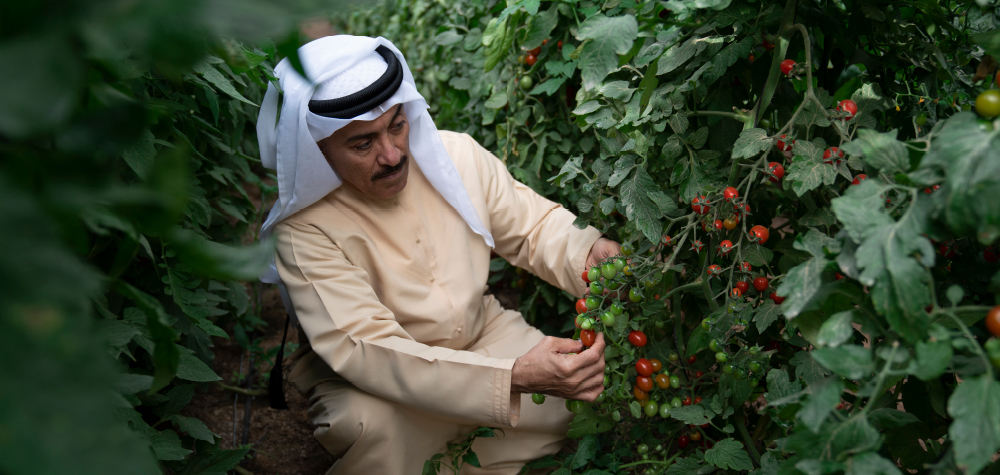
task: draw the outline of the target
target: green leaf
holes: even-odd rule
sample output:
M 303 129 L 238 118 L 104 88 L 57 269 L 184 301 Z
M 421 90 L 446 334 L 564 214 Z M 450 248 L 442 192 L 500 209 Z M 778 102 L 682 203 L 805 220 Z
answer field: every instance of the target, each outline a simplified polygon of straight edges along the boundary
M 436 35 L 434 39 L 435 44 L 442 46 L 449 46 L 463 40 L 463 36 L 459 34 L 453 29 L 449 29 Z
M 953 355 L 953 351 L 951 343 L 947 341 L 919 341 L 916 345 L 916 355 L 915 366 L 909 370 L 920 379 L 926 381 L 937 379 L 948 367 L 952 360 Z
M 853 454 L 878 449 L 881 444 L 881 435 L 871 425 L 862 413 L 854 415 L 847 421 L 839 425 L 831 432 L 828 447 L 824 447 L 833 459 L 841 459 L 847 454 Z
M 555 77 L 547 80 L 535 86 L 529 93 L 531 95 L 537 95 L 543 93 L 549 96 L 558 91 L 567 78 L 563 77 Z
M 767 265 L 773 258 L 773 252 L 769 249 L 762 246 L 749 246 L 741 249 L 742 254 L 742 258 L 754 267 L 762 267 Z
M 733 158 L 750 158 L 768 149 L 772 144 L 771 140 L 767 138 L 767 134 L 764 129 L 756 128 L 752 128 L 743 130 L 733 146 Z
M 658 207 L 649 196 L 649 192 L 658 191 L 658 187 L 643 167 L 639 167 L 633 177 L 622 184 L 620 190 L 620 198 L 625 207 L 626 215 L 649 240 L 655 242 L 659 240 L 662 226 L 659 220 L 661 214 Z
M 777 294 L 787 298 L 782 304 L 782 312 L 789 320 L 797 317 L 818 292 L 822 283 L 821 278 L 824 270 L 830 262 L 826 259 L 814 257 L 789 270 L 786 276 L 777 290 Z
M 542 45 L 543 40 L 547 39 L 558 22 L 558 5 L 554 4 L 548 9 L 533 15 L 527 22 L 527 32 L 521 44 L 523 48 L 529 50 Z M 538 4 L 536 1 L 533 7 L 536 12 L 538 11 Z
M 713 57 L 713 69 L 719 77 L 731 66 L 741 59 L 747 58 L 752 48 L 754 39 L 750 36 L 746 36 L 742 40 L 732 43 L 724 48 L 717 54 Z
M 870 350 L 858 345 L 843 345 L 835 348 L 828 347 L 816 349 L 812 353 L 813 358 L 820 364 L 835 373 L 848 379 L 859 380 L 874 372 L 873 356 Z
M 507 52 L 513 39 L 513 34 L 508 34 L 509 26 L 509 17 L 502 18 L 494 18 L 489 21 L 482 37 L 482 43 L 485 49 L 486 60 L 484 66 L 484 71 L 489 72 L 503 59 Z
M 678 458 L 668 468 L 665 475 L 688 475 L 696 473 L 702 473 L 701 470 L 704 466 L 695 456 L 690 457 Z
M 618 100 L 624 102 L 628 102 L 631 98 L 636 89 L 628 87 L 630 82 L 621 80 L 623 81 L 611 81 L 603 84 L 598 87 L 598 92 L 602 95 L 610 99 Z
M 594 88 L 612 71 L 618 67 L 618 55 L 627 53 L 632 47 L 638 33 L 638 25 L 634 16 L 630 15 L 624 15 L 610 18 L 602 14 L 596 14 L 586 19 L 579 27 L 576 37 L 580 41 L 591 40 L 583 45 L 580 53 L 578 65 L 583 79 L 583 89 L 589 90 Z
M 616 187 L 625 179 L 635 166 L 635 157 L 632 155 L 627 155 L 618 159 L 615 163 L 613 172 L 608 180 L 608 187 Z
M 912 414 L 894 409 L 884 408 L 879 408 L 870 412 L 868 417 L 873 422 L 874 426 L 880 430 L 903 427 L 910 424 L 920 422 L 918 418 Z
M 705 451 L 705 461 L 725 470 L 729 469 L 738 470 L 750 470 L 754 468 L 750 459 L 743 446 L 743 444 L 731 438 L 727 438 L 719 441 L 711 448 Z
M 818 208 L 805 214 L 805 215 L 797 221 L 801 225 L 809 227 L 832 226 L 836 224 L 836 217 L 830 209 L 825 207 L 823 208 Z
M 793 248 L 799 250 L 808 252 L 815 257 L 820 258 L 825 258 L 829 252 L 831 254 L 840 252 L 841 245 L 840 241 L 830 237 L 823 233 L 815 229 L 810 229 L 805 235 L 797 235 L 793 244 Z
M 497 87 L 494 91 L 490 98 L 484 103 L 485 107 L 492 109 L 499 109 L 505 106 L 508 101 L 508 97 L 505 89 Z
M 817 434 L 829 414 L 840 401 L 845 387 L 838 377 L 831 377 L 809 385 L 810 394 L 796 415 L 808 429 Z
M 182 460 L 193 451 L 184 448 L 177 433 L 172 430 L 167 429 L 154 433 L 150 438 L 150 444 L 158 460 Z
M 184 469 L 177 475 L 223 474 L 233 469 L 239 462 L 243 460 L 250 449 L 249 447 L 231 450 L 216 450 L 200 452 L 189 459 L 186 464 Z
M 235 89 L 231 82 L 214 67 L 206 62 L 203 61 L 193 66 L 193 70 L 201 75 L 214 86 L 231 97 L 245 103 L 255 106 L 257 105 L 247 99 Z
M 847 468 L 844 475 L 901 475 L 899 468 L 891 461 L 882 457 L 876 453 L 872 452 L 866 452 L 855 456 L 848 460 L 846 464 Z
M 190 381 L 201 382 L 205 382 L 218 381 L 222 379 L 210 368 L 203 362 L 195 356 L 193 351 L 185 347 L 181 347 L 180 359 L 177 374 L 178 378 Z
M 808 126 L 827 127 L 831 125 L 830 121 L 826 116 L 826 110 L 815 103 L 817 102 L 808 99 L 803 105 L 801 111 L 795 121 L 797 125 Z
M 145 129 L 140 135 L 137 141 L 128 147 L 122 150 L 122 158 L 136 174 L 141 178 L 146 179 L 152 171 L 156 152 L 153 142 L 155 138 L 149 130 Z
M 853 334 L 853 328 L 851 324 L 854 311 L 848 310 L 833 315 L 824 322 L 820 329 L 817 339 L 817 343 L 821 346 L 837 347 L 850 339 Z
M 764 395 L 769 404 L 773 404 L 776 401 L 793 395 L 801 391 L 801 383 L 797 380 L 791 381 L 785 369 L 773 369 L 768 372 L 766 379 L 766 383 L 767 391 Z M 781 405 L 789 403 L 795 401 L 786 401 Z
M 897 223 L 884 209 L 883 185 L 874 183 L 878 180 L 866 180 L 859 185 L 849 187 L 844 195 L 832 201 L 832 208 L 853 241 L 858 244 L 855 254 L 856 263 L 861 270 L 858 280 L 863 284 L 867 285 L 875 308 L 886 317 L 892 329 L 911 342 L 919 340 L 926 334 L 929 322 L 924 308 L 931 300 L 928 288 L 929 278 L 924 266 L 933 266 L 934 252 L 929 240 L 922 235 L 924 231 L 927 209 L 920 206 L 911 206 Z
M 221 436 L 212 432 L 201 420 L 191 417 L 176 415 L 170 416 L 170 420 L 174 422 L 180 430 L 187 433 L 193 438 L 214 444 L 215 439 Z
M 785 180 L 792 181 L 792 189 L 798 196 L 802 196 L 806 193 L 817 188 L 823 184 L 832 184 L 836 181 L 837 175 L 836 168 L 817 159 L 800 155 L 796 155 L 793 159 L 791 165 L 787 167 L 787 173 Z
M 753 320 L 756 325 L 758 332 L 762 334 L 770 325 L 778 319 L 781 314 L 781 306 L 777 305 L 769 299 L 766 299 L 755 311 Z
M 960 468 L 966 468 L 969 473 L 976 473 L 990 462 L 992 454 L 1000 448 L 1000 385 L 988 374 L 961 382 L 949 399 L 947 410 L 953 421 L 948 431 L 949 437 L 954 444 L 955 460 Z
M 788 362 L 795 367 L 795 372 L 796 378 L 800 379 L 808 386 L 813 384 L 823 379 L 831 373 L 826 370 L 816 362 L 809 351 L 802 350 L 797 352 Z
M 123 373 L 125 374 L 120 374 L 117 383 L 116 381 L 115 389 L 119 394 L 126 395 L 133 394 L 150 388 L 153 381 L 153 377 L 148 375 Z
M 594 459 L 599 449 L 598 437 L 592 434 L 583 437 L 579 443 L 571 464 L 571 468 L 576 469 L 582 468 Z
M 257 243 L 241 248 L 232 247 L 207 240 L 191 231 L 174 228 L 166 237 L 170 245 L 182 262 L 202 276 L 220 280 L 248 280 L 256 278 L 266 269 L 274 253 L 275 241 L 271 240 Z
M 910 169 L 909 153 L 905 144 L 896 139 L 898 130 L 894 129 L 888 132 L 880 133 L 867 129 L 859 129 L 857 139 L 844 144 L 841 148 L 847 153 L 858 156 L 863 156 L 868 164 L 890 175 L 898 173 L 905 173 Z
M 614 422 L 609 415 L 596 415 L 592 407 L 585 405 L 582 414 L 577 414 L 570 423 L 567 437 L 576 439 L 591 434 L 597 434 L 608 431 L 614 426 Z
M 7 38 L 0 46 L 0 64 L 18 65 L 18 74 L 6 74 L 0 77 L 0 133 L 16 139 L 52 127 L 68 118 L 81 98 L 77 97 L 79 88 L 84 86 L 83 58 L 74 53 L 74 37 L 54 30 L 47 34 L 40 30 L 35 30 L 31 33 Z
M 667 50 L 659 59 L 656 75 L 659 76 L 670 72 L 678 68 L 704 49 L 706 45 L 703 38 L 691 38 L 681 45 L 676 45 Z
M 670 411 L 670 417 L 679 420 L 686 424 L 702 425 L 709 423 L 713 414 L 707 412 L 699 405 L 690 405 L 677 408 L 672 408 Z
M 560 188 L 564 187 L 568 183 L 572 181 L 577 175 L 585 173 L 582 167 L 582 156 L 576 156 L 570 158 L 565 162 L 557 175 L 549 179 L 548 181 L 556 181 Z

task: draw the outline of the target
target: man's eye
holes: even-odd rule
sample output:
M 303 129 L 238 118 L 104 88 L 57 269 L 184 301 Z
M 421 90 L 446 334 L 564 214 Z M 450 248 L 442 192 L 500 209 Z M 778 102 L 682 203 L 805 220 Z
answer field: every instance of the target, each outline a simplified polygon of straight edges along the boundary
M 364 150 L 368 149 L 371 145 L 371 141 L 368 141 L 358 144 L 355 148 L 359 150 Z
M 402 129 L 404 124 L 405 124 L 405 121 L 400 121 L 400 122 L 393 126 L 395 130 L 400 130 Z

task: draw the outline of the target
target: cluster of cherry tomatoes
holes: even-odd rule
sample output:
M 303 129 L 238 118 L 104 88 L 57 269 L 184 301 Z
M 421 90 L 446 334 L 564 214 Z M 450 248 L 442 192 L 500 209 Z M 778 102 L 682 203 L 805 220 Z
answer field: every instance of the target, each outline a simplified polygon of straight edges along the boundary
M 576 327 L 581 329 L 580 338 L 584 345 L 588 347 L 592 346 L 596 340 L 596 330 L 599 324 L 605 327 L 612 327 L 615 323 L 616 319 L 625 312 L 625 307 L 622 302 L 617 299 L 618 293 L 605 295 L 605 290 L 614 291 L 624 288 L 627 280 L 633 275 L 630 267 L 623 257 L 617 257 L 589 269 L 583 272 L 582 278 L 588 285 L 588 294 L 576 302 L 577 315 L 574 322 Z M 645 298 L 642 292 L 638 287 L 631 287 L 628 291 L 628 302 L 639 303 Z M 629 341 L 636 346 L 643 346 L 646 342 L 645 335 L 640 332 L 633 332 L 629 336 Z M 607 299 L 614 300 L 605 308 L 604 304 Z M 647 280 L 646 287 L 652 287 L 652 282 Z

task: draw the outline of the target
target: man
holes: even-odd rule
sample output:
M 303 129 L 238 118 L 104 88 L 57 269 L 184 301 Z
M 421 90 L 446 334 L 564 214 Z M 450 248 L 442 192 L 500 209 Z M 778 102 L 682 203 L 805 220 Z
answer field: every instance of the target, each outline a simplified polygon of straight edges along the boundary
M 483 467 L 462 473 L 517 473 L 526 461 L 559 451 L 572 416 L 558 397 L 592 401 L 603 391 L 603 335 L 589 350 L 578 341 L 547 337 L 486 294 L 490 250 L 577 296 L 585 292 L 580 272 L 604 258 L 619 253 L 620 247 L 593 228 L 575 229 L 573 214 L 512 179 L 502 162 L 465 134 L 437 131 L 401 54 L 388 40 L 341 35 L 314 40 L 298 52 L 311 83 L 297 74 L 285 59 L 276 69 L 283 95 L 279 116 L 278 91 L 271 85 L 264 99 L 258 123 L 262 163 L 277 170 L 280 195 L 261 232 L 277 238 L 276 263 L 262 280 L 282 283 L 312 349 L 295 363 L 289 378 L 310 403 L 316 438 L 339 459 L 328 473 L 417 474 L 425 460 L 482 424 L 503 429 L 498 438 L 478 439 L 473 447 Z M 529 393 L 556 395 L 540 406 L 530 404 Z

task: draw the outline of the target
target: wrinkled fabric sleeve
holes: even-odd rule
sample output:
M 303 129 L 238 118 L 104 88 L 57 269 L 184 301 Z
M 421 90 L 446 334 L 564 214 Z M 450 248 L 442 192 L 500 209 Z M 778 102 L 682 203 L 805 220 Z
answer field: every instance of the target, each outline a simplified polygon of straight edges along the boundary
M 482 183 L 489 209 L 489 220 L 495 243 L 495 252 L 515 266 L 524 268 L 551 284 L 579 297 L 586 292 L 585 284 L 580 277 L 593 244 L 601 237 L 601 232 L 590 225 L 581 230 L 573 225 L 576 216 L 561 205 L 545 198 L 526 185 L 514 179 L 505 166 L 500 160 L 470 137 L 466 136 L 473 144 L 477 164 L 481 170 Z
M 476 353 L 429 346 L 415 341 L 397 322 L 392 312 L 379 301 L 366 270 L 352 264 L 342 251 L 329 237 L 312 225 L 284 221 L 275 228 L 277 239 L 277 268 L 313 350 L 339 375 L 364 391 L 404 405 L 478 424 L 513 427 L 519 420 L 520 396 L 511 394 L 511 371 L 515 360 L 492 358 Z

